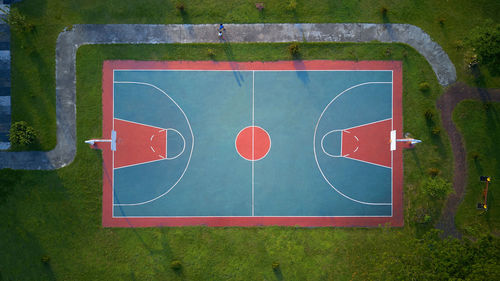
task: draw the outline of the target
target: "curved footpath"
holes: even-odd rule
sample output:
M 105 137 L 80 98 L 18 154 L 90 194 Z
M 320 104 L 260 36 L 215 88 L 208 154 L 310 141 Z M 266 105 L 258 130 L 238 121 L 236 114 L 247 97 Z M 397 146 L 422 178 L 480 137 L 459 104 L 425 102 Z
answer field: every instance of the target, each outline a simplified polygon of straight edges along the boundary
M 216 33 L 217 24 L 189 25 L 155 25 L 133 24 L 103 25 L 85 25 L 75 25 L 71 30 L 61 32 L 58 38 L 56 46 L 56 99 L 57 145 L 52 151 L 0 152 L 0 168 L 49 170 L 64 167 L 72 162 L 76 154 L 76 52 L 80 46 L 88 44 L 151 44 L 174 43 L 220 43 Z M 415 26 L 407 24 L 227 24 L 226 40 L 234 43 L 245 42 L 288 42 L 295 41 L 318 42 L 370 42 L 376 40 L 382 42 L 396 42 L 408 44 L 414 48 L 427 59 L 437 76 L 439 83 L 445 86 L 453 83 L 456 79 L 456 70 L 448 56 L 439 45 L 435 42 L 421 29 Z
M 461 134 L 459 132 L 452 119 L 452 114 L 455 107 L 463 100 L 470 99 L 479 100 L 485 102 L 493 101 L 494 102 L 500 102 L 500 89 L 485 89 L 469 87 L 463 83 L 456 83 L 447 90 L 437 101 L 437 106 L 441 113 L 441 117 L 443 125 L 449 136 L 454 157 L 453 186 L 455 192 L 448 197 L 446 204 L 440 219 L 435 226 L 443 231 L 443 237 L 452 236 L 457 238 L 461 238 L 461 233 L 456 228 L 454 219 L 457 210 L 464 197 L 467 180 L 467 172 L 466 153 Z

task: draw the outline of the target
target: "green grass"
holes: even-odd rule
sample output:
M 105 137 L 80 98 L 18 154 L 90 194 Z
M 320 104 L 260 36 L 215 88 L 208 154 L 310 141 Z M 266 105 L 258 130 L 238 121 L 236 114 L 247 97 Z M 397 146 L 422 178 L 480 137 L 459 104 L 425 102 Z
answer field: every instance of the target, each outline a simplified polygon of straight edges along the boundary
M 500 191 L 499 187 L 500 173 L 500 149 L 498 142 L 500 135 L 500 103 L 485 103 L 478 101 L 463 101 L 456 108 L 453 113 L 453 118 L 464 138 L 464 142 L 467 153 L 467 162 L 468 178 L 465 198 L 457 213 L 456 223 L 466 234 L 475 236 L 485 232 L 490 232 L 500 235 Z M 487 212 L 477 210 L 476 206 L 478 202 L 483 202 L 482 194 L 486 184 L 479 181 L 479 175 L 485 175 L 493 177 L 488 194 L 488 204 L 489 208 Z
M 183 23 L 233 23 L 282 22 L 326 22 L 409 23 L 420 27 L 442 46 L 456 66 L 459 80 L 474 84 L 478 83 L 484 86 L 500 86 L 500 77 L 491 77 L 485 69 L 480 80 L 465 71 L 463 61 L 464 49 L 462 48 L 465 38 L 473 27 L 485 24 L 487 18 L 499 23 L 500 2 L 492 0 L 472 1 L 463 0 L 445 1 L 422 0 L 417 2 L 409 0 L 401 1 L 383 1 L 373 0 L 351 1 L 298 1 L 295 10 L 287 9 L 289 1 L 265 0 L 265 10 L 261 13 L 255 8 L 254 1 L 243 0 L 225 1 L 202 0 L 182 1 L 186 5 L 185 13 L 180 13 L 175 7 L 177 1 L 154 0 L 140 1 L 86 1 L 34 0 L 17 3 L 13 6 L 27 17 L 27 21 L 35 26 L 34 32 L 12 32 L 12 117 L 13 121 L 26 121 L 37 130 L 39 135 L 38 142 L 28 148 L 36 150 L 50 150 L 56 145 L 55 98 L 55 45 L 58 34 L 65 28 L 74 24 L 91 23 L 101 24 L 112 23 L 143 23 L 160 24 Z M 387 8 L 387 12 L 384 16 L 381 11 L 382 6 Z
M 81 47 L 77 55 L 77 156 L 72 164 L 59 170 L 43 172 L 0 170 L 0 218 L 0 250 L 0 271 L 5 279 L 35 280 L 40 279 L 105 280 L 135 279 L 148 280 L 168 279 L 179 280 L 231 280 L 274 279 L 309 280 L 390 279 L 403 274 L 424 274 L 422 256 L 414 250 L 422 246 L 418 239 L 438 217 L 443 202 L 427 198 L 421 191 L 421 183 L 431 167 L 440 168 L 442 178 L 451 179 L 451 152 L 445 134 L 433 138 L 425 118 L 426 110 L 435 110 L 434 102 L 441 90 L 428 63 L 413 49 L 401 44 L 300 44 L 301 59 L 394 59 L 403 61 L 405 130 L 425 141 L 414 150 L 405 152 L 405 227 L 400 229 L 351 229 L 270 227 L 266 228 L 212 228 L 200 227 L 132 229 L 105 229 L 101 227 L 102 164 L 101 152 L 89 149 L 83 139 L 101 135 L 101 98 L 102 60 L 109 59 L 176 60 L 181 59 L 199 60 L 208 58 L 207 50 L 212 49 L 216 60 L 233 60 L 238 61 L 290 59 L 288 44 L 241 44 L 221 45 L 217 44 L 163 45 L 106 45 Z M 431 223 L 417 223 L 415 217 L 421 208 L 432 217 Z M 173 271 L 170 266 L 172 260 L 181 260 L 182 271 Z M 424 93 L 419 90 L 419 82 L 429 82 L 430 90 Z M 280 262 L 280 270 L 273 270 L 271 264 L 275 261 Z M 40 261 L 43 256 L 50 256 L 50 261 L 47 265 Z M 440 122 L 437 114 L 434 121 L 438 127 Z
M 414 49 L 398 44 L 300 44 L 301 59 L 340 59 L 355 60 L 394 59 L 403 61 L 404 131 L 424 141 L 417 148 L 404 153 L 405 193 L 405 228 L 351 229 L 270 227 L 266 228 L 209 228 L 203 227 L 124 229 L 105 229 L 101 227 L 102 169 L 101 152 L 89 149 L 82 140 L 101 135 L 101 83 L 102 63 L 104 59 L 184 60 L 209 60 L 208 48 L 213 50 L 213 59 L 242 61 L 291 59 L 286 44 L 178 45 L 148 45 L 86 46 L 79 49 L 77 61 L 77 156 L 72 164 L 56 171 L 24 171 L 0 170 L 0 280 L 293 280 L 420 280 L 477 277 L 494 280 L 492 273 L 498 275 L 499 241 L 495 239 L 474 243 L 462 243 L 452 240 L 441 241 L 426 234 L 440 215 L 442 201 L 429 198 L 422 192 L 422 180 L 429 176 L 429 168 L 437 169 L 440 177 L 450 181 L 452 173 L 452 156 L 446 132 L 434 136 L 431 129 L 442 126 L 434 102 L 442 92 L 428 63 Z M 456 66 L 459 79 L 471 83 L 479 83 L 463 70 L 463 50 L 460 43 L 472 27 L 483 24 L 488 17 L 498 23 L 499 1 L 374 1 L 298 1 L 296 10 L 286 10 L 287 1 L 265 1 L 266 8 L 260 14 L 254 7 L 254 1 L 184 1 L 187 13 L 181 14 L 175 8 L 176 1 L 79 1 L 33 0 L 14 4 L 36 26 L 33 33 L 12 33 L 12 97 L 14 121 L 27 120 L 39 133 L 39 143 L 29 148 L 47 150 L 55 147 L 55 42 L 62 29 L 77 23 L 166 23 L 341 22 L 386 22 L 409 23 L 419 26 L 444 48 Z M 471 190 L 458 214 L 457 224 L 472 234 L 498 231 L 491 224 L 498 215 L 487 219 L 469 210 L 468 200 L 475 204 L 476 194 Z M 490 159 L 499 159 L 494 146 L 480 146 L 480 160 L 485 173 Z M 486 74 L 480 83 L 487 86 L 500 85 L 500 79 Z M 182 262 L 182 269 L 176 272 L 169 267 L 174 259 Z M 421 92 L 418 85 L 423 82 L 429 83 L 430 91 Z M 474 126 L 484 121 L 473 119 L 473 112 L 463 109 L 470 116 Z M 431 216 L 431 222 L 418 222 L 422 214 Z M 496 138 L 489 138 L 483 131 L 481 139 L 492 144 Z M 280 262 L 279 270 L 272 270 L 272 262 Z M 433 119 L 424 118 L 427 111 L 433 112 Z M 51 257 L 48 263 L 41 262 L 43 256 Z M 387 6 L 387 14 L 383 16 L 380 9 Z

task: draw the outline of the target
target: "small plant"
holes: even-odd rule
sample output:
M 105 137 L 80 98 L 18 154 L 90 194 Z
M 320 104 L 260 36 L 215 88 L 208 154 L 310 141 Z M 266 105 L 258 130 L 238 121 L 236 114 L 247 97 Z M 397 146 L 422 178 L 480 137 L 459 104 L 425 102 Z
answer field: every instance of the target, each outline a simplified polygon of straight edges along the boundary
M 300 52 L 299 45 L 298 43 L 294 42 L 292 43 L 288 46 L 288 50 L 290 54 L 294 57 L 298 56 Z
M 185 12 L 185 4 L 182 2 L 177 2 L 175 7 L 176 7 L 177 10 L 182 13 Z
M 178 260 L 173 260 L 171 263 L 170 267 L 174 270 L 177 271 L 181 269 L 182 267 L 182 263 Z
M 422 224 L 426 224 L 431 222 L 432 221 L 432 217 L 428 214 L 429 212 L 430 211 L 426 208 L 422 207 L 416 210 L 414 220 L 417 223 Z
M 440 135 L 441 129 L 438 127 L 434 127 L 431 132 L 432 134 L 432 135 L 436 136 Z
M 478 55 L 473 51 L 475 50 L 470 50 L 472 51 L 467 51 L 464 56 L 464 63 L 469 71 L 475 68 L 479 63 Z
M 464 42 L 462 40 L 459 40 L 455 41 L 455 48 L 458 50 L 462 50 L 464 47 Z
M 295 11 L 297 6 L 297 4 L 296 0 L 289 0 L 288 5 L 286 7 L 287 10 L 290 11 Z
M 405 50 L 403 50 L 402 55 L 405 59 L 406 58 L 408 57 L 408 52 L 405 48 Z
M 428 170 L 428 174 L 432 177 L 434 177 L 438 175 L 439 175 L 440 171 L 440 169 L 436 168 L 429 168 Z
M 265 6 L 264 7 L 264 3 L 260 2 L 259 3 L 255 3 L 255 7 L 260 11 L 258 12 L 262 12 Z
M 15 122 L 10 129 L 9 134 L 9 139 L 12 144 L 28 145 L 33 143 L 34 142 L 36 138 L 36 134 L 35 130 L 31 127 L 24 121 L 18 121 L 20 122 Z
M 207 56 L 211 57 L 209 58 L 214 58 L 216 54 L 214 49 L 208 48 L 207 51 Z
M 390 48 L 386 48 L 384 52 L 384 54 L 386 57 L 390 57 L 392 54 L 392 49 Z
M 480 158 L 480 154 L 478 152 L 474 151 L 470 153 L 470 157 L 474 160 L 476 161 Z
M 272 263 L 272 269 L 274 270 L 278 270 L 280 266 L 279 262 L 276 262 L 276 261 Z
M 433 119 L 434 115 L 433 111 L 429 109 L 425 111 L 424 115 L 426 119 L 427 120 L 431 121 Z
M 430 90 L 430 86 L 428 82 L 423 82 L 419 84 L 419 90 L 422 92 L 428 92 Z
M 1 18 L 2 21 L 8 24 L 11 28 L 16 29 L 20 31 L 31 32 L 33 31 L 35 27 L 33 24 L 29 23 L 26 21 L 26 17 L 19 12 L 16 8 L 12 8 L 8 10 L 7 10 L 0 8 L 0 12 L 1 10 L 6 16 Z
M 438 199 L 442 199 L 446 196 L 451 192 L 451 184 L 444 179 L 440 177 L 428 177 L 424 182 L 422 187 L 423 191 L 423 193 L 427 195 L 432 198 Z
M 488 111 L 488 110 L 492 109 L 493 106 L 491 102 L 485 102 L 481 105 L 483 105 L 484 110 Z
M 50 261 L 50 257 L 47 255 L 45 255 L 41 257 L 41 262 L 45 264 L 48 264 Z
M 384 17 L 387 16 L 388 10 L 388 8 L 384 6 L 382 7 L 381 7 L 380 11 L 383 17 L 384 15 Z
M 446 19 L 443 17 L 442 17 L 438 19 L 438 23 L 442 26 L 444 26 Z

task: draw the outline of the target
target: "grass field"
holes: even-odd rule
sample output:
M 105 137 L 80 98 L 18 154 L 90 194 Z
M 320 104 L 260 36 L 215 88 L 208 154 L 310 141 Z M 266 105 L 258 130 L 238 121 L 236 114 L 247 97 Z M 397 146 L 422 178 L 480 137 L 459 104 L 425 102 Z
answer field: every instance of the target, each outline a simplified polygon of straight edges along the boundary
M 102 60 L 109 59 L 173 60 L 209 60 L 208 49 L 215 51 L 214 59 L 243 61 L 291 59 L 286 44 L 177 45 L 144 45 L 88 46 L 80 48 L 77 58 L 77 155 L 72 165 L 56 171 L 13 171 L 8 169 L 0 170 L 0 280 L 344 280 L 446 280 L 450 277 L 493 280 L 499 275 L 500 243 L 497 238 L 481 239 L 475 243 L 452 240 L 439 240 L 432 228 L 440 213 L 443 197 L 429 197 L 423 185 L 434 174 L 449 182 L 452 176 L 452 156 L 446 133 L 432 134 L 442 126 L 434 103 L 442 91 L 429 65 L 415 50 L 404 45 L 371 43 L 367 44 L 300 44 L 302 59 L 403 60 L 404 130 L 425 141 L 418 148 L 404 153 L 405 193 L 405 227 L 400 229 L 381 228 L 373 229 L 290 228 L 282 227 L 258 228 L 208 228 L 204 227 L 125 229 L 105 229 L 101 228 L 102 161 L 100 152 L 89 149 L 82 140 L 101 135 L 101 82 Z M 77 23 L 214 23 L 225 22 L 396 22 L 413 24 L 422 28 L 445 49 L 456 66 L 459 79 L 471 83 L 475 81 L 463 70 L 463 50 L 460 43 L 472 27 L 483 24 L 487 18 L 497 21 L 500 4 L 496 1 L 452 1 L 436 3 L 432 1 L 355 1 L 346 3 L 334 1 L 298 1 L 295 9 L 287 9 L 290 1 L 265 1 L 266 8 L 259 14 L 252 1 L 185 1 L 186 13 L 181 15 L 175 8 L 176 1 L 73 1 L 40 0 L 22 2 L 14 5 L 36 26 L 33 32 L 12 32 L 12 97 L 14 121 L 27 120 L 39 133 L 39 143 L 30 148 L 48 150 L 55 146 L 55 108 L 54 59 L 56 37 L 65 27 Z M 471 182 L 472 188 L 459 211 L 458 224 L 470 234 L 498 233 L 494 218 L 488 220 L 471 211 L 468 202 L 476 203 L 475 182 Z M 485 122 L 488 111 L 481 111 L 481 105 L 472 104 L 479 112 L 474 114 L 461 104 L 457 122 Z M 484 172 L 490 171 L 486 164 L 498 154 L 492 145 L 477 150 Z M 500 80 L 485 73 L 484 86 L 500 86 Z M 484 141 L 493 143 L 482 126 L 478 132 Z M 170 263 L 178 259 L 182 265 L 180 270 L 173 270 Z M 430 91 L 419 91 L 421 82 L 429 82 Z M 470 139 L 477 140 L 465 134 L 467 149 L 471 154 Z M 279 262 L 279 269 L 272 270 L 272 262 Z M 381 12 L 382 7 L 389 9 L 384 17 Z
M 457 225 L 469 235 L 477 236 L 484 232 L 491 232 L 497 235 L 500 234 L 500 191 L 498 187 L 498 179 L 500 179 L 500 148 L 497 141 L 500 137 L 500 103 L 485 103 L 477 101 L 463 101 L 458 105 L 453 114 L 454 121 L 464 137 L 464 142 L 467 152 L 468 178 L 467 187 L 467 191 L 464 201 L 458 211 L 456 219 Z M 479 181 L 479 175 L 486 175 L 492 177 L 493 181 L 490 185 L 488 196 L 488 204 L 489 208 L 488 212 L 476 210 L 476 206 L 478 202 L 483 202 L 482 196 L 485 184 Z
M 254 2 L 243 0 L 217 2 L 212 0 L 198 1 L 182 1 L 185 5 L 185 13 L 181 13 L 175 8 L 178 1 L 149 0 L 145 1 L 80 1 L 38 0 L 21 2 L 14 5 L 34 27 L 34 32 L 12 32 L 12 101 L 13 106 L 12 113 L 13 121 L 25 120 L 39 132 L 38 142 L 27 149 L 50 150 L 55 146 L 55 81 L 55 45 L 58 34 L 66 27 L 81 23 L 150 23 L 159 24 L 182 23 L 206 23 L 307 22 L 330 22 L 409 23 L 420 27 L 442 46 L 456 66 L 459 80 L 490 86 L 500 86 L 500 77 L 491 77 L 485 69 L 481 80 L 476 79 L 465 71 L 463 60 L 465 51 L 463 47 L 465 38 L 473 27 L 485 24 L 487 19 L 500 22 L 497 16 L 500 11 L 500 2 L 488 0 L 476 1 L 457 0 L 451 1 L 384 1 L 367 0 L 344 2 L 315 0 L 311 1 L 265 1 L 265 10 L 260 13 L 255 7 Z M 387 8 L 387 13 L 382 13 L 382 7 Z M 292 9 L 290 4 L 296 2 L 296 7 Z
M 191 279 L 253 279 L 253 273 L 260 272 L 261 276 L 268 279 L 276 277 L 269 265 L 275 260 L 280 262 L 283 277 L 314 280 L 334 276 L 348 280 L 352 274 L 379 274 L 385 267 L 377 264 L 376 256 L 381 253 L 390 254 L 396 242 L 402 256 L 415 243 L 414 239 L 430 228 L 440 212 L 442 201 L 428 198 L 421 190 L 421 177 L 429 177 L 428 169 L 432 167 L 440 169 L 443 178 L 449 181 L 451 177 L 451 153 L 445 134 L 434 137 L 424 115 L 427 110 L 435 110 L 434 101 L 441 91 L 432 70 L 423 57 L 410 48 L 396 44 L 301 44 L 301 56 L 305 59 L 397 59 L 403 61 L 405 131 L 409 131 L 425 141 L 418 149 L 405 152 L 405 217 L 406 227 L 402 229 L 384 230 L 265 228 L 212 228 L 196 227 L 176 229 L 104 229 L 100 227 L 102 183 L 101 152 L 89 149 L 82 140 L 101 134 L 101 86 L 102 60 L 107 59 L 206 59 L 208 49 L 213 49 L 216 59 L 227 60 L 229 52 L 231 60 L 268 60 L 289 59 L 288 44 L 263 44 L 197 45 L 149 45 L 85 46 L 80 49 L 77 56 L 77 156 L 73 164 L 57 171 L 37 172 L 2 170 L 0 175 L 3 192 L 0 215 L 6 219 L 0 222 L 4 255 L 0 258 L 1 270 L 5 276 L 19 276 L 26 280 L 41 273 L 64 279 L 120 279 L 137 274 L 136 279 L 156 279 L 169 276 Z M 178 275 L 170 269 L 169 262 L 174 259 L 181 259 L 185 267 L 184 275 Z M 417 86 L 425 80 L 432 86 L 430 92 L 421 92 Z M 433 218 L 428 222 L 421 222 L 417 217 L 422 210 Z M 43 255 L 51 256 L 50 266 L 45 266 L 39 261 Z M 365 267 L 383 267 L 366 272 Z M 439 126 L 438 114 L 435 114 L 435 125 Z M 34 270 L 24 271 L 27 265 Z

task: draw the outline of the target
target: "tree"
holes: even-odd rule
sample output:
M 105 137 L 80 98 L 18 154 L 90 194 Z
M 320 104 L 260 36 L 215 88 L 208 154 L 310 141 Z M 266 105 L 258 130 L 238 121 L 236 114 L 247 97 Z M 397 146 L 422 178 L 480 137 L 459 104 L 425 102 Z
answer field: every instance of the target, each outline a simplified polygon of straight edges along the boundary
M 482 25 L 473 29 L 472 30 L 466 41 L 469 49 L 468 55 L 476 60 L 479 64 L 487 67 L 490 71 L 492 75 L 500 75 L 500 24 L 494 24 L 490 21 Z

